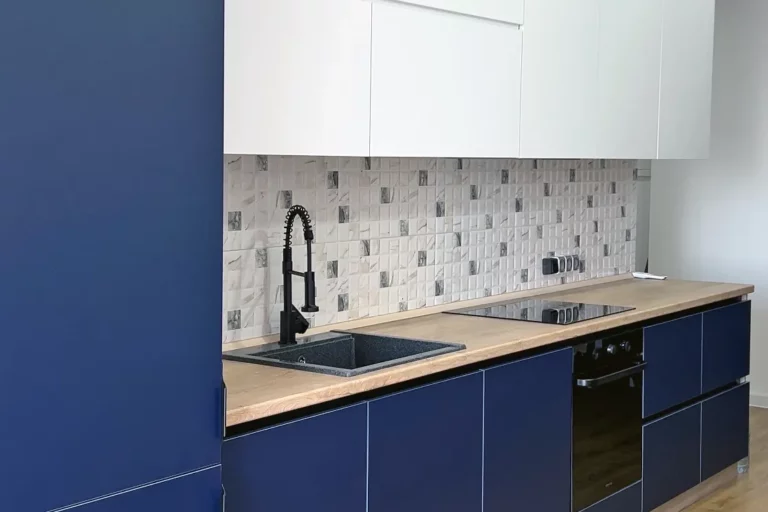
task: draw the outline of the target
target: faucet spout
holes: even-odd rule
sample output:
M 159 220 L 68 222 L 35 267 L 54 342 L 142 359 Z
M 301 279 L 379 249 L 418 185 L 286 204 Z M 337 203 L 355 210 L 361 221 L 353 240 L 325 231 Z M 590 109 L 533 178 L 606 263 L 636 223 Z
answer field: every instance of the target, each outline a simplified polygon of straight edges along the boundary
M 314 239 L 309 213 L 303 206 L 295 205 L 289 209 L 286 218 L 286 228 L 285 243 L 283 251 L 283 271 L 284 285 L 283 290 L 284 306 L 281 316 L 280 344 L 296 344 L 296 333 L 305 333 L 310 324 L 292 304 L 292 279 L 294 275 L 304 278 L 305 290 L 305 305 L 300 309 L 304 312 L 315 312 L 320 311 L 315 302 L 316 296 L 315 275 L 312 269 L 311 243 Z M 301 220 L 307 245 L 307 272 L 298 272 L 293 270 L 291 241 L 294 221 L 297 217 Z

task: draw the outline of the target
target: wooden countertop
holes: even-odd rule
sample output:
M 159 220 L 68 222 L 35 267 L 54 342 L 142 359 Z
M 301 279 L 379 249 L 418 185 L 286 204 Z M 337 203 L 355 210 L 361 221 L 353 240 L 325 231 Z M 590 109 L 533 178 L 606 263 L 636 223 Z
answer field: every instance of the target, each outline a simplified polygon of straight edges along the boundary
M 239 362 L 223 361 L 224 378 L 228 388 L 227 427 L 314 405 L 493 358 L 548 345 L 580 336 L 753 293 L 754 286 L 746 285 L 668 280 L 664 281 L 643 281 L 630 278 L 601 284 L 588 284 L 543 294 L 539 291 L 490 298 L 482 301 L 487 304 L 534 295 L 568 301 L 636 307 L 633 311 L 575 324 L 564 326 L 445 314 L 439 313 L 351 329 L 355 332 L 466 344 L 466 350 L 350 378 L 346 378 Z M 451 309 L 465 309 L 468 303 L 456 303 Z

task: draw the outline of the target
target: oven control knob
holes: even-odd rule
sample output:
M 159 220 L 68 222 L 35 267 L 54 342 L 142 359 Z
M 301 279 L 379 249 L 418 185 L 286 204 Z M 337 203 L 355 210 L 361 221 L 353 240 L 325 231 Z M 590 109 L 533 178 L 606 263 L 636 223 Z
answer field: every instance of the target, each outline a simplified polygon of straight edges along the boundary
M 615 345 L 611 344 L 606 348 L 606 350 L 609 354 L 614 355 L 617 353 L 617 348 Z
M 626 352 L 630 352 L 632 348 L 631 343 L 628 341 L 624 341 L 620 343 L 620 348 Z

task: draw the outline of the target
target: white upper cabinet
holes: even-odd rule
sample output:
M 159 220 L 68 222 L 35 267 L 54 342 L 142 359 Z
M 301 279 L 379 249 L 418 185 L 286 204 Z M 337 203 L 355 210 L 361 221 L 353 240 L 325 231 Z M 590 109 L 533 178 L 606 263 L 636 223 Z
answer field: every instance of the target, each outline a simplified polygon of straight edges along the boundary
M 659 110 L 659 80 L 661 64 L 662 20 L 663 0 L 600 0 L 599 61 L 599 115 L 595 118 L 598 130 L 598 155 L 602 158 L 636 158 L 647 159 L 656 157 Z
M 476 16 L 517 24 L 522 24 L 523 22 L 525 0 L 400 0 L 406 3 L 415 4 L 442 10 Z
M 599 16 L 598 11 L 598 0 L 527 0 L 525 14 L 521 114 L 521 156 L 531 158 L 598 158 L 597 145 Z
M 707 158 L 709 154 L 711 111 L 715 0 L 665 0 L 662 53 L 658 159 Z
M 236 154 L 512 158 L 706 158 L 709 154 L 715 0 L 225 0 L 225 153 Z
M 360 0 L 226 0 L 225 19 L 225 153 L 233 154 L 335 155 L 367 156 L 369 148 L 371 3 Z
M 519 125 L 521 50 L 522 38 L 518 26 L 400 3 L 373 2 L 373 31 L 371 101 L 371 155 L 405 157 L 517 157 L 519 153 Z

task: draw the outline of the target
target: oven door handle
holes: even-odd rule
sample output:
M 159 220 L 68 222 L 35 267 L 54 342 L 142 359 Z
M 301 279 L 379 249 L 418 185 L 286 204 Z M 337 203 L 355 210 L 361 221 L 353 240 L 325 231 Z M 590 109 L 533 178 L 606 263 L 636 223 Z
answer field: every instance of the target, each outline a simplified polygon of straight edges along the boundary
M 592 388 L 596 388 L 601 386 L 632 375 L 640 373 L 644 370 L 647 365 L 647 362 L 637 362 L 634 366 L 623 369 L 616 372 L 592 379 L 577 379 L 575 384 L 579 387 L 591 389 Z

